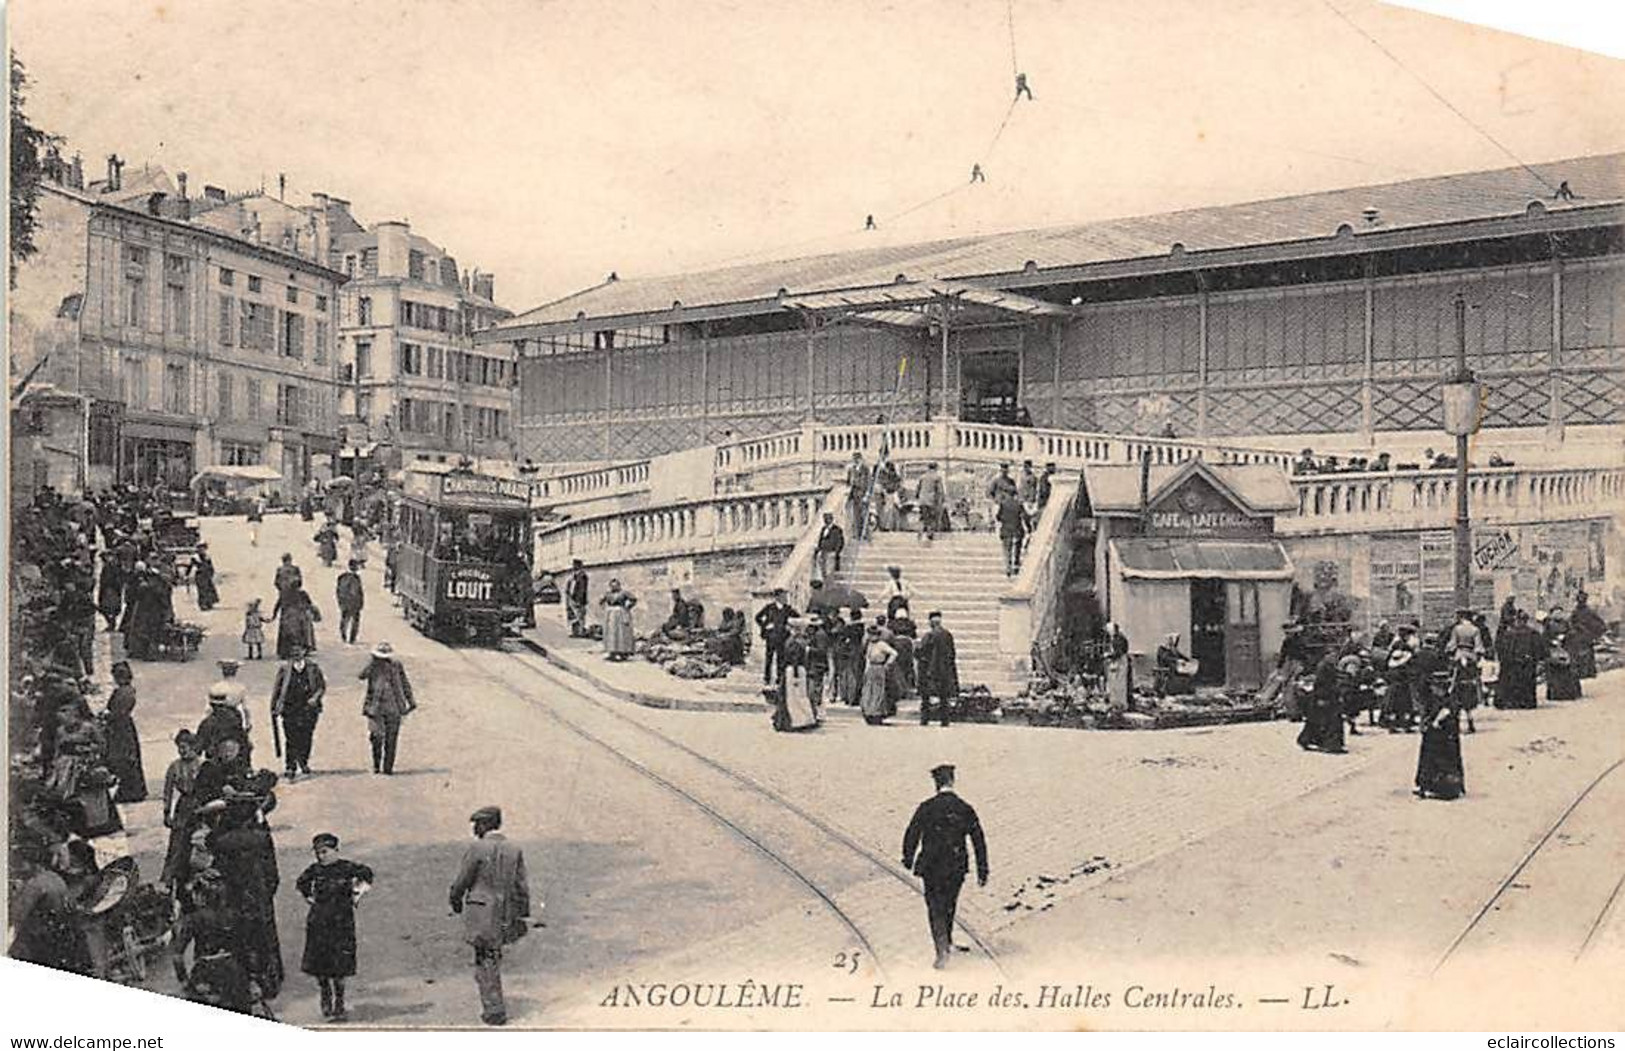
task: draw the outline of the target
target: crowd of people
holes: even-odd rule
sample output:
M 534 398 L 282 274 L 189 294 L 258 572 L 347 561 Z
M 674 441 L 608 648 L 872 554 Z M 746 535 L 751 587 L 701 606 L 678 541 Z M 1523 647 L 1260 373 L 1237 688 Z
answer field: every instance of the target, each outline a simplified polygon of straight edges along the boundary
M 1321 475 L 1325 474 L 1454 469 L 1458 465 L 1455 456 L 1447 453 L 1439 453 L 1431 448 L 1426 449 L 1420 459 L 1414 462 L 1394 462 L 1391 454 L 1385 451 L 1371 456 L 1353 455 L 1343 458 L 1333 455 L 1317 456 L 1314 449 L 1305 447 L 1292 462 L 1292 474 L 1297 475 Z M 1488 467 L 1512 467 L 1516 464 L 1497 453 L 1490 456 Z
M 924 541 L 933 541 L 938 533 L 982 528 L 999 533 L 1007 577 L 1019 572 L 1027 541 L 1051 493 L 1058 465 L 1049 462 L 1040 473 L 1031 460 L 1024 461 L 1019 478 L 1012 474 L 1012 464 L 1004 462 L 986 486 L 986 515 L 979 514 L 967 497 L 950 502 L 949 487 L 936 463 L 928 463 L 910 493 L 898 465 L 883 449 L 877 465 L 871 468 L 861 452 L 854 452 L 846 473 L 848 528 L 844 531 L 828 514 L 815 551 L 816 578 L 829 581 L 838 572 L 848 533 L 860 542 L 878 531 L 904 531 L 911 527 Z
M 174 623 L 175 558 L 159 539 L 167 507 L 138 491 L 121 489 L 80 501 L 43 490 L 31 506 L 15 511 L 11 667 L 11 953 L 15 958 L 98 977 L 117 977 L 130 964 L 104 910 L 108 877 L 118 873 L 170 934 L 168 951 L 184 996 L 233 1011 L 268 1014 L 286 979 L 275 905 L 282 883 L 268 815 L 277 807 L 277 791 L 313 775 L 315 740 L 328 685 L 315 656 L 320 615 L 291 554 L 284 554 L 275 572 L 276 603 L 270 618 L 257 597 L 247 602 L 243 640 L 250 660 L 263 657 L 264 625 L 276 622 L 278 667 L 268 704 L 274 737 L 284 769 L 280 776 L 255 757 L 250 708 L 236 660 L 222 660 L 202 721 L 178 729 L 158 800 L 168 840 L 157 880 L 143 884 L 128 850 L 120 807 L 149 799 L 140 745 L 137 664 L 160 656 L 165 626 Z M 512 846 L 498 847 L 500 814 L 486 807 L 474 816 L 476 839 L 452 889 L 453 908 L 479 920 L 467 925 L 486 1022 L 506 1021 L 497 969 L 501 947 L 520 935 L 529 909 L 521 857 Z M 371 868 L 343 857 L 338 836 L 323 831 L 312 838 L 313 861 L 293 883 L 310 908 L 300 969 L 317 980 L 325 1020 L 347 1019 L 346 984 L 358 967 L 354 908 L 375 880 Z M 387 642 L 379 641 L 359 677 L 375 775 L 394 773 L 402 722 L 417 706 L 406 670 Z M 336 585 L 342 644 L 357 643 L 364 592 L 354 559 Z M 221 601 L 206 545 L 199 544 L 191 581 L 200 611 Z M 103 619 L 110 652 L 128 655 L 106 669 L 112 687 L 99 712 L 90 703 L 104 688 L 97 680 L 97 615 Z M 491 913 L 489 901 L 514 903 Z
M 1486 663 L 1495 661 L 1492 704 L 1499 709 L 1531 709 L 1537 706 L 1538 683 L 1545 682 L 1548 701 L 1571 701 L 1583 696 L 1582 680 L 1596 676 L 1595 646 L 1607 627 L 1582 590 L 1570 611 L 1559 608 L 1530 615 L 1510 596 L 1503 605 L 1493 633 L 1484 614 L 1462 608 L 1449 630 L 1422 632 L 1416 623 L 1380 624 L 1368 640 L 1361 633 L 1344 631 L 1344 641 L 1313 639 L 1312 625 L 1288 624 L 1276 678 L 1287 695 L 1286 708 L 1303 716 L 1297 743 L 1306 750 L 1340 753 L 1346 750 L 1346 734 L 1359 735 L 1362 712 L 1368 724 L 1395 733 L 1422 732 L 1415 790 L 1419 796 L 1452 799 L 1466 792 L 1460 740 L 1463 720 L 1468 734 L 1475 732 L 1474 714 L 1486 695 Z M 1312 685 L 1299 697 L 1294 686 L 1297 675 L 1312 668 Z

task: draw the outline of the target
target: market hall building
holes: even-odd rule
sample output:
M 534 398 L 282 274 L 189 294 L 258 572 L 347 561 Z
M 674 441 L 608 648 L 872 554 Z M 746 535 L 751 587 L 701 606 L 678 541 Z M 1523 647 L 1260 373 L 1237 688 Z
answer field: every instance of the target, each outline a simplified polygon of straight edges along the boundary
M 1490 388 L 1483 425 L 1543 440 L 1621 422 L 1625 398 L 1625 154 L 1611 154 L 1080 225 L 896 246 L 662 277 L 618 278 L 530 310 L 477 335 L 478 343 L 510 342 L 522 360 L 517 432 L 518 454 L 547 464 L 623 460 L 776 431 L 807 421 L 836 424 L 955 419 L 1088 431 L 1221 438 L 1272 436 L 1280 447 L 1437 442 L 1441 376 L 1453 369 L 1455 294 L 1468 300 L 1468 364 Z

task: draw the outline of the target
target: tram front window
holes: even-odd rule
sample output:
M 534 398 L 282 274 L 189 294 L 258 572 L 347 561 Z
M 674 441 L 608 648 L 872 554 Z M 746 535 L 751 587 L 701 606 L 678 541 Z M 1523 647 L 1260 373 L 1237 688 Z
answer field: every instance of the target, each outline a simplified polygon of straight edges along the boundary
M 523 559 L 524 516 L 467 511 L 447 511 L 440 516 L 436 546 L 436 557 L 445 560 L 508 563 Z

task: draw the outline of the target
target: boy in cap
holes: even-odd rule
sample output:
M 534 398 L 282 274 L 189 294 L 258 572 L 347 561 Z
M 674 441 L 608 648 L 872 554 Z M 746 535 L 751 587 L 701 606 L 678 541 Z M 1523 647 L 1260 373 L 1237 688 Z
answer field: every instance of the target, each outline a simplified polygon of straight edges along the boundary
M 499 1026 L 507 1023 L 500 969 L 503 947 L 522 938 L 528 928 L 531 909 L 528 880 L 522 852 L 499 833 L 503 815 L 497 806 L 484 806 L 469 815 L 476 841 L 467 848 L 458 874 L 449 891 L 450 909 L 464 918 L 464 941 L 474 949 L 475 980 L 481 999 L 481 1019 L 486 1025 Z
M 989 873 L 985 838 L 975 810 L 954 793 L 955 767 L 945 763 L 930 770 L 937 792 L 918 806 L 906 830 L 903 843 L 903 866 L 921 877 L 935 951 L 935 969 L 945 969 L 952 946 L 952 932 L 958 897 L 969 867 L 965 839 L 969 836 L 976 858 L 978 885 L 985 886 Z
M 346 1021 L 345 981 L 356 974 L 357 950 L 355 908 L 374 880 L 373 870 L 339 856 L 339 838 L 331 833 L 320 833 L 311 839 L 315 862 L 307 867 L 296 880 L 296 888 L 310 906 L 306 927 L 306 940 L 301 962 L 301 971 L 318 979 L 323 1018 L 338 1022 Z

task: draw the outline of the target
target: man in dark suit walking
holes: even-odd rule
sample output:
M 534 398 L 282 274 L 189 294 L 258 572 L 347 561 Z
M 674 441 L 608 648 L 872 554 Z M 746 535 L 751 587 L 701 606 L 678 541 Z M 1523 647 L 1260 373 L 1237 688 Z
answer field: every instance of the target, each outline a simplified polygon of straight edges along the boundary
M 764 682 L 769 684 L 784 680 L 786 671 L 784 665 L 785 647 L 790 635 L 789 621 L 797 615 L 797 611 L 787 604 L 785 589 L 775 589 L 772 602 L 757 613 L 755 620 L 765 644 Z M 777 679 L 773 676 L 777 668 Z
M 815 578 L 829 583 L 841 569 L 841 555 L 844 548 L 845 537 L 842 528 L 835 522 L 833 514 L 826 512 L 823 516 L 823 524 L 817 542 L 815 553 Z
M 953 791 L 955 768 L 944 763 L 931 770 L 937 793 L 917 807 L 903 839 L 903 865 L 922 878 L 930 928 L 936 953 L 934 968 L 945 969 L 952 946 L 952 933 L 958 897 L 969 866 L 965 840 L 968 835 L 976 856 L 978 885 L 985 886 L 989 872 L 985 838 L 975 810 Z

